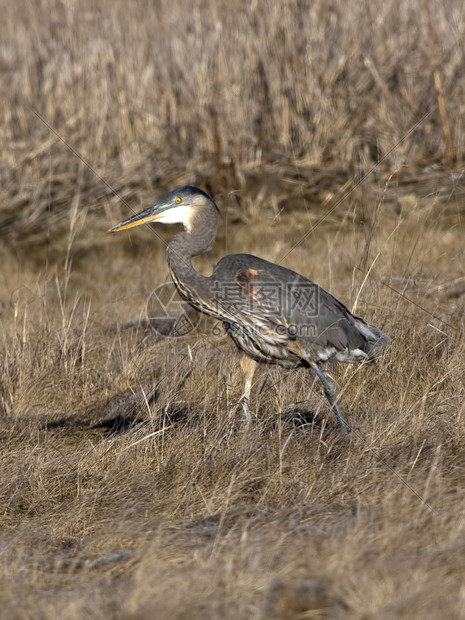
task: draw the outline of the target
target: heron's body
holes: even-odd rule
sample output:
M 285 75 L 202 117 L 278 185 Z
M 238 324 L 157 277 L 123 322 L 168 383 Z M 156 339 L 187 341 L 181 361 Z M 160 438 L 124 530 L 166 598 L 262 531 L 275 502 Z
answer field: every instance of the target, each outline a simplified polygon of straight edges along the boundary
M 212 200 L 202 191 L 191 187 L 184 187 L 170 193 L 155 206 L 115 227 L 111 232 L 134 226 L 147 221 L 180 222 L 186 229 L 174 237 L 167 250 L 168 265 L 174 282 L 182 298 L 199 311 L 222 321 L 226 331 L 235 343 L 241 354 L 241 363 L 245 376 L 245 387 L 242 401 L 245 417 L 250 420 L 248 405 L 255 363 L 277 364 L 285 368 L 311 367 L 320 379 L 341 427 L 345 427 L 337 402 L 334 387 L 319 368 L 319 364 L 332 360 L 349 363 L 354 362 L 372 361 L 374 348 L 385 346 L 389 339 L 382 331 L 350 313 L 344 305 L 323 289 L 300 274 L 255 256 L 244 254 L 229 255 L 220 260 L 209 277 L 202 276 L 192 267 L 191 258 L 210 250 L 216 237 L 218 209 Z
M 181 296 L 196 309 L 223 321 L 225 329 L 239 348 L 258 362 L 276 364 L 286 368 L 295 368 L 313 362 L 325 362 L 332 359 L 343 362 L 359 362 L 368 358 L 372 352 L 373 346 L 380 339 L 380 330 L 353 316 L 344 305 L 316 284 L 293 271 L 248 254 L 238 254 L 225 257 L 216 265 L 210 278 L 195 279 L 196 289 L 190 287 L 179 279 L 175 267 L 171 266 L 171 274 Z M 209 306 L 202 301 L 209 300 Z

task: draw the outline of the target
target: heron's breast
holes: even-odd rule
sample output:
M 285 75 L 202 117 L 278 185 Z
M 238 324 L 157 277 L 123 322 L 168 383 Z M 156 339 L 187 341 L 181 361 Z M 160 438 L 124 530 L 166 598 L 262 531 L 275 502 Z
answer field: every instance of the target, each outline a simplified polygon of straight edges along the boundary
M 302 362 L 301 358 L 280 339 L 274 339 L 262 335 L 259 330 L 253 329 L 245 325 L 234 322 L 224 322 L 225 331 L 232 339 L 240 350 L 244 352 L 257 361 L 269 364 L 277 364 L 286 368 L 294 368 L 300 366 Z

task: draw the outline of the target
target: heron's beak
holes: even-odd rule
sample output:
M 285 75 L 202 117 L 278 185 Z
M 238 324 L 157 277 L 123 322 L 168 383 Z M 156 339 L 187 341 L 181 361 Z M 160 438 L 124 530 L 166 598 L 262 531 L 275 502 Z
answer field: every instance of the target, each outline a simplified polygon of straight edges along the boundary
M 112 233 L 127 229 L 138 226 L 145 223 L 154 222 L 162 216 L 163 212 L 167 205 L 157 204 L 127 219 L 115 226 L 108 230 L 107 233 Z

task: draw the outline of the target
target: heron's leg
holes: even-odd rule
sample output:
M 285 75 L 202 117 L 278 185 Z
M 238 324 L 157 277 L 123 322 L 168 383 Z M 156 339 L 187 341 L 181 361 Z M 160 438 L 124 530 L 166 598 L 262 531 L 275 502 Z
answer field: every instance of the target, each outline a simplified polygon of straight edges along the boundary
M 244 387 L 243 394 L 240 401 L 242 406 L 242 417 L 245 424 L 249 424 L 251 421 L 251 415 L 249 407 L 252 381 L 257 362 L 242 352 L 240 355 L 240 363 L 244 376 Z
M 317 376 L 323 385 L 325 394 L 336 416 L 339 425 L 342 430 L 347 431 L 349 428 L 345 422 L 340 411 L 337 401 L 337 397 L 336 392 L 334 385 L 326 376 L 316 363 L 310 362 L 310 366 Z

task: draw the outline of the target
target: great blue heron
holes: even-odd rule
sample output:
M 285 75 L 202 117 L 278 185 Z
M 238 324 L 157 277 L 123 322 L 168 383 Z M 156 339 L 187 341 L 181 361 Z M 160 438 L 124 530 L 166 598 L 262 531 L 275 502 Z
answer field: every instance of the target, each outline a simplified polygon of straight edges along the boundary
M 335 414 L 341 429 L 348 430 L 340 411 L 334 386 L 321 369 L 321 364 L 330 360 L 345 362 L 372 362 L 374 349 L 385 346 L 390 338 L 378 328 L 353 315 L 344 305 L 319 286 L 294 271 L 249 254 L 232 254 L 221 259 L 214 267 L 211 277 L 204 277 L 193 268 L 191 258 L 211 250 L 216 237 L 218 209 L 214 202 L 204 191 L 192 186 L 185 186 L 170 192 L 155 205 L 111 228 L 108 232 L 112 233 L 150 222 L 169 224 L 183 224 L 185 231 L 175 235 L 167 249 L 167 259 L 172 278 L 181 297 L 199 311 L 222 321 L 226 332 L 233 339 L 239 351 L 245 383 L 241 401 L 244 419 L 248 423 L 251 419 L 249 404 L 253 375 L 257 362 L 280 365 L 285 368 L 310 367 L 323 385 L 325 394 Z

